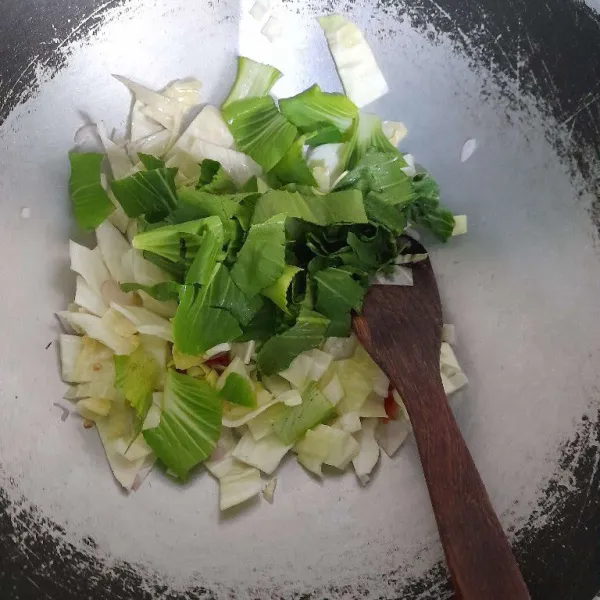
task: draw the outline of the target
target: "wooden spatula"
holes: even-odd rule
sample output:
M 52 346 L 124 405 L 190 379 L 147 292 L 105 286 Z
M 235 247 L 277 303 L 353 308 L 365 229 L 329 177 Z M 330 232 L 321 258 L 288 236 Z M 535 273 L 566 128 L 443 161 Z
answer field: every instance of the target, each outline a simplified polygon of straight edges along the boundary
M 524 600 L 530 597 L 516 561 L 493 508 L 483 483 L 447 402 L 440 375 L 440 355 L 442 324 L 441 303 L 435 278 L 429 259 L 417 263 L 413 266 L 414 285 L 410 287 L 375 285 L 367 293 L 361 315 L 354 316 L 353 328 L 364 347 L 385 373 L 402 397 L 410 417 L 447 563 L 458 598 L 465 600 Z M 425 253 L 424 248 L 415 242 L 413 246 L 415 253 Z

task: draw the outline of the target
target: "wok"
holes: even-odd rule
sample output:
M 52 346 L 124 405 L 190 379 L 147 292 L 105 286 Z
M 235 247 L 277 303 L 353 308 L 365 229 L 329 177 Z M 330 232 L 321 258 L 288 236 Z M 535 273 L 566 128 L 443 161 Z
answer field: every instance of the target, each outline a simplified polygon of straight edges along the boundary
M 30 0 L 2 0 L 0 7 L 0 332 L 0 596 L 5 600 L 36 598 L 148 599 L 235 598 L 398 598 L 428 600 L 452 597 L 414 443 L 407 443 L 392 460 L 383 460 L 371 485 L 361 490 L 351 473 L 316 484 L 291 461 L 282 468 L 274 506 L 253 504 L 226 518 L 219 517 L 214 482 L 202 472 L 180 487 L 156 471 L 139 491 L 127 497 L 114 483 L 94 431 L 84 430 L 72 416 L 63 423 L 58 406 L 65 389 L 59 378 L 55 342 L 59 328 L 53 314 L 72 298 L 75 278 L 68 270 L 68 238 L 78 235 L 68 213 L 66 153 L 87 116 L 124 128 L 130 95 L 110 74 L 119 73 L 158 88 L 176 78 L 194 75 L 203 80 L 203 100 L 220 102 L 232 81 L 238 52 L 275 65 L 286 74 L 273 92 L 288 96 L 316 82 L 329 91 L 340 87 L 315 15 L 342 10 L 365 30 L 392 91 L 371 108 L 381 116 L 404 121 L 410 132 L 403 144 L 438 178 L 447 206 L 470 217 L 470 233 L 443 246 L 430 246 L 447 317 L 458 331 L 458 353 L 471 382 L 456 409 L 457 418 L 504 527 L 509 534 L 533 598 L 541 600 L 592 600 L 600 588 L 600 289 L 598 165 L 600 34 L 595 8 L 575 0 L 481 1 L 466 0 L 288 1 L 274 4 L 284 34 L 271 44 L 260 33 L 260 25 L 248 13 L 253 0 Z M 460 153 L 466 140 L 476 140 L 476 151 L 463 163 Z

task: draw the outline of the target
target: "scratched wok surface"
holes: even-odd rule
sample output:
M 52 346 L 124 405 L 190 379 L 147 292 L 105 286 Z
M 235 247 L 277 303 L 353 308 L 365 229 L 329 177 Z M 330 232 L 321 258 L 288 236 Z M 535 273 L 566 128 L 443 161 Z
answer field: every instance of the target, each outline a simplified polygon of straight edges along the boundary
M 74 291 L 74 277 L 68 272 L 68 238 L 75 233 L 68 212 L 66 154 L 86 114 L 111 126 L 125 126 L 130 95 L 109 74 L 116 72 L 158 88 L 175 78 L 195 75 L 203 81 L 203 101 L 220 102 L 232 81 L 238 52 L 277 65 L 286 75 L 274 91 L 288 96 L 316 82 L 329 91 L 340 87 L 315 15 L 342 10 L 365 28 L 392 92 L 371 108 L 381 116 L 405 121 L 410 133 L 403 143 L 440 182 L 446 204 L 470 218 L 469 234 L 442 247 L 430 245 L 448 321 L 458 328 L 457 352 L 471 381 L 456 408 L 457 417 L 503 523 L 511 537 L 534 598 L 591 600 L 600 588 L 599 430 L 600 298 L 596 157 L 600 63 L 597 14 L 583 3 L 559 0 L 520 2 L 396 1 L 290 1 L 273 4 L 284 34 L 272 44 L 260 36 L 260 25 L 247 14 L 253 2 L 182 0 L 36 1 L 0 3 L 0 274 L 0 595 L 3 599 L 54 598 L 385 598 L 438 599 L 451 597 L 414 443 L 408 442 L 393 460 L 383 459 L 371 485 L 361 490 L 352 473 L 315 482 L 290 460 L 281 471 L 274 505 L 254 503 L 226 519 L 218 517 L 216 484 L 201 472 L 186 486 L 176 486 L 156 471 L 138 492 L 127 497 L 115 486 L 94 431 L 84 431 L 73 416 L 63 423 L 57 406 L 65 390 L 58 373 L 55 340 L 59 329 L 52 313 L 64 307 Z M 465 163 L 460 161 L 462 145 L 471 138 L 478 149 Z

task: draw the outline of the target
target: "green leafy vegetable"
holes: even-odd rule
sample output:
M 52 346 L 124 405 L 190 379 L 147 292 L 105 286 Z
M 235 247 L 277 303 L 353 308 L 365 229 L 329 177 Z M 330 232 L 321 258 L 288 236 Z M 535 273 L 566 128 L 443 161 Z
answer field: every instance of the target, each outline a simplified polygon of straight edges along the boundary
M 140 161 L 147 170 L 149 170 L 165 168 L 165 162 L 161 159 L 151 155 L 142 153 L 138 153 L 138 157 Z
M 135 236 L 132 241 L 132 246 L 137 249 L 151 252 L 174 262 L 181 262 L 187 265 L 191 264 L 202 243 L 203 234 L 221 223 L 216 216 L 173 225 L 168 225 L 148 230 Z
M 381 228 L 377 228 L 372 232 L 351 231 L 348 235 L 347 241 L 354 254 L 351 256 L 347 254 L 341 258 L 344 263 L 367 272 L 373 273 L 377 270 L 393 263 L 398 253 L 398 250 L 395 235 Z
M 407 166 L 401 155 L 394 149 L 394 153 L 370 152 L 363 157 L 357 164 L 337 185 L 335 189 L 344 189 L 349 187 L 359 189 L 366 194 L 372 191 L 377 192 L 380 198 L 393 205 L 401 205 L 410 203 L 415 197 L 411 178 L 404 173 L 402 169 Z
M 187 273 L 185 283 L 190 284 L 196 283 L 203 284 L 209 283 L 212 274 L 217 263 L 221 261 L 224 257 L 223 248 L 225 240 L 223 225 L 221 221 L 217 216 L 205 218 L 202 230 L 202 237 L 201 242 L 194 259 Z
M 283 74 L 279 70 L 271 66 L 257 62 L 246 57 L 239 56 L 238 60 L 236 80 L 227 98 L 221 108 L 225 108 L 232 103 L 238 100 L 248 98 L 264 96 L 268 94 L 273 86 Z
M 210 287 L 210 292 L 209 303 L 212 308 L 217 308 L 224 309 L 230 312 L 237 321 L 243 326 L 248 325 L 261 309 L 264 303 L 258 295 L 250 299 L 234 282 L 228 270 L 225 266 L 221 265 L 211 282 Z
M 260 341 L 266 341 L 276 334 L 281 324 L 281 321 L 276 308 L 272 302 L 266 301 L 256 314 L 244 329 L 243 334 L 236 340 L 237 342 Z
M 211 301 L 212 280 L 207 286 L 187 285 L 183 288 L 180 298 L 180 303 L 173 321 L 173 331 L 175 347 L 179 352 L 193 356 L 201 355 L 208 350 L 220 344 L 232 341 L 239 337 L 242 332 L 237 319 L 226 309 L 212 306 Z M 215 271 L 215 275 L 218 270 L 225 267 L 219 266 Z
M 295 357 L 303 352 L 317 347 L 322 341 L 326 333 L 330 321 L 321 314 L 305 309 L 300 312 L 296 322 L 293 326 L 279 335 L 271 338 L 264 344 L 258 355 L 257 364 L 263 375 L 271 375 L 279 372 L 287 368 Z
M 249 297 L 255 296 L 262 290 L 275 282 L 283 274 L 285 263 L 285 215 L 280 214 L 272 216 L 263 222 L 251 226 L 247 238 L 231 271 L 231 277 L 240 289 Z
M 143 258 L 154 265 L 158 267 L 170 275 L 178 282 L 182 283 L 185 276 L 186 266 L 181 263 L 175 263 L 157 254 L 147 251 L 143 251 Z
M 399 154 L 396 148 L 388 139 L 383 132 L 381 120 L 375 114 L 365 113 L 361 112 L 359 117 L 355 148 L 351 161 L 351 166 L 356 165 L 369 151 L 395 154 Z
M 334 407 L 324 396 L 313 381 L 306 389 L 302 395 L 302 404 L 290 408 L 274 422 L 273 428 L 276 435 L 286 444 L 292 444 L 300 438 L 310 429 L 322 423 L 334 415 L 335 411 Z
M 296 138 L 297 130 L 279 111 L 273 99 L 268 96 L 264 96 L 235 101 L 223 109 L 223 115 L 235 140 L 238 149 L 252 158 L 267 171 L 271 170 L 281 160 Z
M 322 127 L 304 135 L 306 146 L 314 147 L 325 144 L 342 143 L 345 137 L 351 137 L 351 134 L 342 134 L 338 128 L 333 125 L 323 125 Z
M 220 390 L 220 394 L 223 398 L 231 403 L 251 408 L 256 408 L 256 394 L 251 382 L 240 374 L 232 372 L 226 378 L 224 387 Z
M 264 194 L 257 200 L 252 221 L 254 223 L 260 223 L 278 214 L 282 213 L 289 217 L 295 218 L 322 226 L 332 225 L 340 223 L 367 223 L 368 219 L 364 208 L 362 194 L 357 190 L 346 190 L 325 195 L 315 196 L 308 196 L 280 190 L 273 190 Z
M 358 115 L 358 110 L 356 106 L 348 97 L 341 94 L 322 92 L 318 85 L 313 85 L 312 87 L 293 97 L 279 100 L 279 104 L 282 114 L 302 132 L 315 131 L 324 125 L 332 125 L 342 133 L 347 132 Z
M 416 224 L 425 227 L 433 232 L 437 237 L 443 241 L 447 241 L 452 235 L 455 224 L 455 219 L 451 212 L 440 205 L 440 200 L 439 187 L 433 178 L 428 174 L 418 174 L 412 181 L 413 188 L 416 198 L 408 210 L 408 218 Z
M 378 225 L 381 225 L 392 232 L 398 235 L 403 232 L 407 225 L 407 219 L 397 206 L 389 203 L 376 192 L 369 192 L 364 199 L 364 203 L 366 212 L 370 221 Z
M 165 218 L 178 204 L 175 184 L 176 168 L 157 168 L 152 170 L 142 171 L 123 179 L 112 181 L 111 189 L 127 215 L 132 218 L 144 215 L 148 222 L 156 222 Z
M 352 278 L 351 273 L 335 268 L 327 268 L 313 275 L 317 285 L 315 309 L 331 320 L 327 333 L 327 337 L 346 337 L 350 334 L 351 310 L 360 311 L 362 299 L 366 290 Z
M 108 196 L 101 183 L 101 166 L 105 155 L 97 153 L 83 153 L 69 152 L 69 158 L 71 170 L 69 184 L 69 190 L 72 206 L 73 214 L 78 225 L 81 229 L 91 230 L 97 227 L 114 211 L 115 207 Z
M 235 184 L 223 168 L 219 162 L 209 159 L 204 159 L 200 165 L 200 176 L 196 188 L 205 192 L 219 195 L 224 194 L 233 194 L 237 192 L 237 188 Z
M 152 403 L 152 392 L 155 386 L 159 372 L 159 365 L 153 355 L 145 350 L 143 346 L 139 346 L 136 350 L 129 355 L 114 355 L 115 373 L 115 386 L 123 391 L 126 399 L 139 417 L 144 418 Z
M 287 303 L 288 290 L 294 278 L 302 269 L 290 265 L 286 265 L 282 274 L 277 281 L 263 290 L 261 294 L 269 298 L 274 303 L 283 311 L 288 314 L 289 314 Z
M 124 283 L 120 284 L 121 290 L 126 293 L 130 292 L 141 291 L 145 292 L 153 298 L 159 301 L 164 302 L 171 300 L 178 300 L 181 289 L 181 284 L 169 281 L 150 286 L 134 283 Z
M 306 141 L 306 136 L 300 136 L 289 148 L 279 162 L 272 171 L 272 174 L 278 178 L 283 183 L 293 183 L 311 186 L 316 186 L 316 182 L 312 172 L 308 166 L 304 157 L 303 151 L 303 147 Z
M 143 431 L 144 438 L 160 460 L 181 479 L 185 479 L 191 469 L 209 457 L 215 449 L 221 428 L 222 402 L 217 392 L 210 384 L 170 370 L 166 378 L 163 409 L 158 427 Z
M 185 187 L 178 189 L 179 204 L 178 208 L 172 213 L 171 218 L 174 222 L 183 222 L 213 216 L 218 216 L 225 223 L 240 211 L 240 203 L 246 198 L 255 196 L 255 194 L 227 194 L 219 195 L 200 189 L 196 189 Z

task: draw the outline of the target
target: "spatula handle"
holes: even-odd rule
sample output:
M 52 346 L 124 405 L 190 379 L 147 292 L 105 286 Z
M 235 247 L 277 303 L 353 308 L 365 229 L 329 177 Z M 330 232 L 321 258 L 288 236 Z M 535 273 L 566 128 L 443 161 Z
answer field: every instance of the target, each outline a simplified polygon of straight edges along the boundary
M 480 476 L 448 404 L 441 381 L 434 377 L 419 382 L 419 398 L 404 398 L 411 420 L 432 504 L 451 577 L 460 600 L 530 600 L 530 595 Z M 391 380 L 398 389 L 407 387 Z

